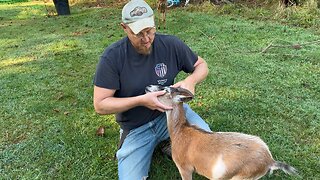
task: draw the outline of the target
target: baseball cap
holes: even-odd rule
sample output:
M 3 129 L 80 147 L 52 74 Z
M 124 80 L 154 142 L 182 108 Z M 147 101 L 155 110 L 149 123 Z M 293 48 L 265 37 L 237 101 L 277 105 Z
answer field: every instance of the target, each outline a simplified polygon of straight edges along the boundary
M 153 11 L 149 5 L 143 0 L 131 0 L 123 7 L 122 12 L 122 22 L 128 25 L 135 35 L 136 34 L 137 34 L 142 30 L 149 27 L 154 27 L 155 25 L 154 19 L 154 15 Z

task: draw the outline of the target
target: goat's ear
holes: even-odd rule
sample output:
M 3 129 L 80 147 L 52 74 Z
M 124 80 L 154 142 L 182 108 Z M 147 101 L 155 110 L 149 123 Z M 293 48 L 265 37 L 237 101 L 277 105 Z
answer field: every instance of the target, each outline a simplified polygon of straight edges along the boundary
M 193 99 L 194 95 L 188 90 L 184 88 L 179 87 L 177 88 L 170 87 L 171 93 L 176 94 L 177 95 L 173 95 L 174 97 L 174 101 L 177 102 L 187 102 Z
M 178 95 L 174 98 L 176 100 L 174 101 L 181 102 L 187 102 L 193 99 L 193 96 Z
M 193 94 L 188 90 L 184 88 L 178 87 L 177 90 L 179 93 L 180 94 L 185 96 L 189 96 L 193 97 Z
M 182 102 L 187 102 L 192 100 L 193 98 L 193 96 L 186 96 L 180 99 Z

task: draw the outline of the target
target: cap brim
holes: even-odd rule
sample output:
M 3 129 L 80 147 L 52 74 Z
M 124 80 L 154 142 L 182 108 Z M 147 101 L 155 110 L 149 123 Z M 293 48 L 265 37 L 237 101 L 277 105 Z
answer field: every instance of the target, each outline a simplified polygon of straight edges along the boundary
M 139 20 L 135 22 L 127 24 L 133 32 L 135 34 L 137 34 L 142 30 L 146 28 L 153 27 L 155 27 L 154 18 L 153 14 L 152 16 L 145 18 Z

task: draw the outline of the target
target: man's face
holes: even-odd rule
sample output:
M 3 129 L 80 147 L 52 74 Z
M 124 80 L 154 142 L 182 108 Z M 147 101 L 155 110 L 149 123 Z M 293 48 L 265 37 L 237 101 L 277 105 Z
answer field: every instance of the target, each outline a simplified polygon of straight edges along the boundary
M 123 24 L 122 25 L 122 26 L 128 37 L 131 42 L 131 43 L 139 54 L 147 55 L 151 53 L 152 49 L 152 44 L 154 40 L 156 30 L 154 27 L 146 28 L 141 31 L 137 34 L 134 34 L 130 28 L 127 25 Z

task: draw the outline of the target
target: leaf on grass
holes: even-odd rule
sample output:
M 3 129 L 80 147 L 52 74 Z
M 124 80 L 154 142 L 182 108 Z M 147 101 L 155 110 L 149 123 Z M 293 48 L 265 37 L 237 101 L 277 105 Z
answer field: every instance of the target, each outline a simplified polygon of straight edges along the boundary
M 63 93 L 59 93 L 59 94 L 56 99 L 57 100 L 61 100 L 64 96 L 64 94 Z
M 301 49 L 302 48 L 300 44 L 296 44 L 292 46 L 294 49 Z
M 101 126 L 97 129 L 96 134 L 98 136 L 104 136 L 105 132 L 105 128 L 102 126 Z
M 87 34 L 89 32 L 87 31 L 81 31 L 83 32 L 79 31 L 75 31 L 77 32 L 73 32 L 72 35 L 75 36 L 80 36 L 84 34 Z

